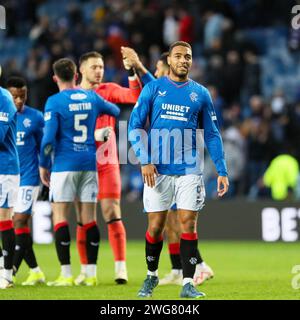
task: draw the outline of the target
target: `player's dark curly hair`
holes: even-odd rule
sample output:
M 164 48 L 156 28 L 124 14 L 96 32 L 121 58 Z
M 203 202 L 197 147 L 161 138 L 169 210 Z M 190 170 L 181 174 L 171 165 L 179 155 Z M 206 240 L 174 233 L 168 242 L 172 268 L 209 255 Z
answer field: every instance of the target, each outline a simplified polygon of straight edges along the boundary
M 11 76 L 6 82 L 6 88 L 16 88 L 20 89 L 24 87 L 26 87 L 26 82 L 24 78 L 15 76 Z

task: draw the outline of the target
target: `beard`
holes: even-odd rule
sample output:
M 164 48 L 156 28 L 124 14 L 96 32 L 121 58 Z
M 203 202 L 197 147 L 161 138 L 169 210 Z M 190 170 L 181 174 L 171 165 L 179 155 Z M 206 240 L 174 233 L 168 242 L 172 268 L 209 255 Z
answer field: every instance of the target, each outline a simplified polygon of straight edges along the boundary
M 173 74 L 180 79 L 186 79 L 186 76 L 187 78 L 189 72 L 189 68 L 187 66 L 186 70 L 180 70 L 180 67 L 176 67 L 170 66 L 170 69 Z

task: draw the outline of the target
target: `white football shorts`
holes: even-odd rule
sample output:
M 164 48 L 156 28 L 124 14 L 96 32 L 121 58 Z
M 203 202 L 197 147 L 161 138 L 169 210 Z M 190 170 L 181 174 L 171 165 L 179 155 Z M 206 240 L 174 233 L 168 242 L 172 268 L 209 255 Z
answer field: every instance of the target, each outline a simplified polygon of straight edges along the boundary
M 205 189 L 202 176 L 190 174 L 190 175 L 177 176 L 161 175 L 155 178 L 156 182 L 154 188 L 151 188 L 144 184 L 144 192 L 143 197 L 144 207 L 146 212 L 156 212 L 169 210 L 172 205 L 176 202 L 177 209 L 181 209 L 195 211 L 199 211 L 203 208 L 205 199 Z
M 76 199 L 81 202 L 97 202 L 98 187 L 98 183 L 96 171 L 66 171 L 64 172 L 52 172 L 50 179 L 50 185 L 49 200 L 52 202 L 72 202 Z
M 19 213 L 30 214 L 32 213 L 32 209 L 37 200 L 39 192 L 39 186 L 20 186 L 19 189 L 18 193 L 17 202 L 14 208 L 14 213 Z
M 20 181 L 20 176 L 18 175 L 0 175 L 0 208 L 11 208 L 15 206 L 17 200 L 18 192 Z

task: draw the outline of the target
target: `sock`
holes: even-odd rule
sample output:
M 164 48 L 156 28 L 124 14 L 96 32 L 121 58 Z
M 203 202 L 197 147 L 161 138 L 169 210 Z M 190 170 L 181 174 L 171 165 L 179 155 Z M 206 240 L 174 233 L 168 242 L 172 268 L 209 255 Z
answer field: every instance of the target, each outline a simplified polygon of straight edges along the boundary
M 126 269 L 126 262 L 124 261 L 115 261 L 115 273 L 117 273 L 122 270 Z
M 71 266 L 70 264 L 65 264 L 67 265 L 61 265 L 61 272 L 62 276 L 66 277 L 67 278 L 72 277 Z
M 157 238 L 155 238 L 151 237 L 151 236 L 147 230 L 146 235 L 146 245 L 145 249 L 147 266 L 148 266 L 148 271 L 153 272 L 157 271 L 159 262 L 160 255 L 163 245 L 163 237 L 161 236 Z
M 4 259 L 2 251 L 2 249 L 0 246 L 0 269 L 4 267 Z
M 86 268 L 86 271 L 87 277 L 96 277 L 97 273 L 97 265 L 95 264 L 88 264 Z
M 115 261 L 125 261 L 126 259 L 126 231 L 123 223 L 120 219 L 116 219 L 107 223 L 108 227 L 108 236 L 110 244 L 111 247 L 113 252 Z
M 57 254 L 59 260 L 61 265 L 70 265 L 70 236 L 68 224 L 67 222 L 64 222 L 57 224 L 54 226 L 55 236 L 55 243 Z
M 181 237 L 180 248 L 180 253 L 182 265 L 183 273 L 183 278 L 193 278 L 195 272 L 195 268 L 197 263 L 197 246 L 198 242 L 197 233 L 182 233 Z
M 172 266 L 172 270 L 173 269 L 179 270 L 182 269 L 181 261 L 180 256 L 180 243 L 169 243 L 168 247 L 171 261 Z
M 3 278 L 8 279 L 6 280 L 12 281 L 13 269 L 3 269 L 2 274 Z
M 14 271 L 14 275 L 16 274 L 21 264 L 24 257 L 26 251 L 27 251 L 30 244 L 30 230 L 27 226 L 23 228 L 19 228 L 15 229 L 15 239 L 16 243 L 14 256 L 13 261 Z
M 84 227 L 86 231 L 86 249 L 87 253 L 88 265 L 95 264 L 96 266 L 97 262 L 98 254 L 100 238 L 100 233 L 96 221 L 91 222 L 91 223 L 84 225 Z
M 3 251 L 4 261 L 4 269 L 11 270 L 12 270 L 13 266 L 13 258 L 15 246 L 15 235 L 13 227 L 13 223 L 11 219 L 6 221 L 0 221 L 0 229 L 2 240 Z
M 35 273 L 37 273 L 41 272 L 41 270 L 38 266 L 34 268 L 31 268 L 31 271 Z
M 33 240 L 31 234 L 29 234 L 29 245 L 25 253 L 24 258 L 25 261 L 31 270 L 32 269 L 37 268 L 38 266 L 36 259 L 35 254 L 33 250 Z
M 81 272 L 82 274 L 86 274 L 87 268 L 87 264 L 81 264 Z
M 197 249 L 197 253 L 196 256 L 197 260 L 197 264 L 201 264 L 203 261 L 203 260 L 200 253 L 199 249 Z
M 87 256 L 86 235 L 86 229 L 80 224 L 77 225 L 76 234 L 76 240 L 77 248 L 79 255 L 81 265 L 87 265 L 88 261 Z M 86 267 L 83 267 L 81 271 L 82 273 L 86 273 L 85 272 Z M 84 272 L 83 270 L 84 268 Z
M 151 276 L 155 276 L 158 277 L 158 270 L 153 271 L 149 271 L 148 269 L 147 274 L 147 275 Z
M 194 285 L 193 282 L 193 278 L 183 278 L 182 286 L 183 284 L 183 286 L 188 283 L 192 283 L 190 284 Z

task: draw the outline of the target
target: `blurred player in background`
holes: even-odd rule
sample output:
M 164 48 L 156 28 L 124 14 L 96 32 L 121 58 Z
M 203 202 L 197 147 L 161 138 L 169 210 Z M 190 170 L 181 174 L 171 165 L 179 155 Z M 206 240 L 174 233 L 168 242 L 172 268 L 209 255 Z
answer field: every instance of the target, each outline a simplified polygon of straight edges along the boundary
M 166 221 L 168 209 L 174 201 L 177 205 L 181 232 L 180 251 L 183 273 L 183 279 L 180 297 L 185 298 L 200 298 L 206 296 L 194 287 L 193 279 L 197 262 L 197 218 L 198 212 L 204 206 L 205 192 L 202 176 L 200 150 L 196 150 L 196 139 L 192 138 L 189 146 L 197 156 L 191 165 L 186 159 L 183 148 L 171 154 L 170 163 L 162 163 L 160 156 L 160 151 L 162 147 L 162 141 L 158 146 L 154 145 L 154 155 L 159 162 L 157 165 L 153 165 L 148 154 L 148 143 L 140 139 L 148 117 L 150 121 L 150 129 L 165 130 L 180 130 L 181 134 L 177 138 L 182 139 L 185 130 L 190 129 L 195 137 L 201 113 L 203 118 L 204 138 L 207 147 L 218 173 L 218 196 L 223 196 L 227 191 L 229 186 L 221 136 L 218 129 L 217 120 L 212 102 L 208 90 L 187 77 L 192 64 L 192 48 L 187 42 L 177 41 L 170 46 L 168 60 L 170 71 L 169 76 L 151 82 L 145 86 L 131 115 L 129 125 L 129 137 L 142 167 L 142 174 L 144 181 L 144 206 L 148 216 L 148 229 L 146 233 L 146 260 L 148 268 L 147 277 L 138 293 L 139 297 L 152 297 L 153 289 L 159 284 L 158 273 L 159 259 L 163 244 L 163 239 L 162 235 Z M 182 163 L 178 163 L 175 155 L 181 155 Z M 181 112 L 176 112 L 179 105 Z
M 176 204 L 171 207 L 168 213 L 167 220 L 165 226 L 165 232 L 167 236 L 168 247 L 172 268 L 171 272 L 165 275 L 165 277 L 159 280 L 159 285 L 167 285 L 171 284 L 182 285 L 182 266 L 180 256 L 180 239 L 181 231 L 177 211 Z M 146 84 L 158 78 L 169 75 L 169 66 L 167 60 L 169 53 L 165 52 L 161 55 L 160 59 L 157 61 L 155 73 L 154 72 L 155 77 L 144 67 L 137 54 L 132 48 L 126 47 L 122 47 L 122 54 L 127 57 L 127 58 L 141 77 L 143 84 Z M 194 278 L 195 285 L 200 285 L 206 280 L 211 279 L 214 275 L 213 270 L 204 262 L 198 248 L 197 253 L 197 263 Z
M 12 96 L 7 90 L 0 87 L 0 171 L 0 231 L 2 240 L 3 252 L 3 269 L 0 275 L 0 289 L 5 289 L 13 286 L 13 259 L 15 244 L 15 236 L 12 219 L 13 209 L 16 204 L 20 179 L 20 174 L 19 161 L 16 143 L 17 117 L 17 110 L 14 104 Z M 0 77 L 1 75 L 1 66 L 0 68 Z
M 54 74 L 54 80 L 57 84 L 60 92 L 48 98 L 45 108 L 45 130 L 42 142 L 40 160 L 40 172 L 41 180 L 46 186 L 50 186 L 50 200 L 52 204 L 54 229 L 55 233 L 55 242 L 57 253 L 61 266 L 61 275 L 53 282 L 47 282 L 51 286 L 73 286 L 73 280 L 70 261 L 70 234 L 67 219 L 72 203 L 77 199 L 79 204 L 82 223 L 86 233 L 86 243 L 87 261 L 85 285 L 92 286 L 97 285 L 97 261 L 100 237 L 99 230 L 95 218 L 98 187 L 96 169 L 96 150 L 94 134 L 97 117 L 101 114 L 108 114 L 115 117 L 119 115 L 120 110 L 117 106 L 104 100 L 94 92 L 76 88 L 77 71 L 75 63 L 67 58 L 56 61 L 53 66 Z M 49 177 L 49 165 L 51 152 L 54 148 L 54 158 L 51 170 L 51 177 Z
M 99 187 L 98 198 L 100 202 L 103 216 L 108 228 L 108 238 L 114 255 L 115 265 L 115 280 L 117 284 L 123 284 L 127 283 L 128 279 L 126 263 L 126 232 L 122 221 L 120 205 L 121 193 L 121 180 L 115 132 L 107 143 L 101 142 L 97 142 L 97 151 L 104 150 L 104 156 L 107 157 L 109 148 L 110 154 L 110 162 L 105 164 L 97 163 Z M 99 95 L 108 101 L 119 104 L 135 104 L 142 89 L 140 81 L 130 66 L 126 65 L 129 75 L 129 88 L 122 87 L 115 83 L 102 83 L 104 75 L 104 63 L 102 55 L 96 52 L 89 52 L 81 56 L 80 61 L 80 70 L 82 77 L 80 87 L 89 90 L 93 90 Z M 86 273 L 86 252 L 85 248 L 86 236 L 85 231 L 82 227 L 81 217 L 77 216 L 78 225 L 77 230 L 77 245 L 80 257 L 81 265 L 81 273 L 74 282 L 78 285 L 84 284 Z M 115 128 L 115 118 L 107 115 L 102 115 L 97 120 L 96 128 L 98 133 L 104 137 L 107 127 Z
M 14 208 L 14 224 L 16 239 L 16 245 L 13 264 L 15 276 L 24 258 L 30 269 L 29 275 L 27 279 L 22 285 L 34 285 L 45 282 L 45 276 L 38 266 L 33 248 L 33 241 L 30 232 L 30 220 L 33 208 L 39 193 L 39 185 L 40 181 L 39 174 L 39 158 L 40 146 L 43 134 L 43 129 L 44 125 L 43 114 L 37 110 L 25 105 L 27 98 L 27 86 L 25 80 L 19 77 L 10 77 L 6 85 L 13 97 L 15 105 L 17 109 L 17 146 L 20 164 L 20 186 L 18 194 L 17 204 Z

